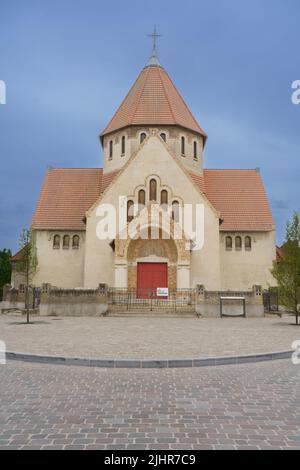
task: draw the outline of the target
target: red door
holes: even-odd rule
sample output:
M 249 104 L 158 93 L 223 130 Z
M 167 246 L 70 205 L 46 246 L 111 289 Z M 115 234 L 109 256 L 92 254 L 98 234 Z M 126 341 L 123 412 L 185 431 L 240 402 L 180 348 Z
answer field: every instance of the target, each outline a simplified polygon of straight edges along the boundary
M 168 268 L 167 263 L 138 263 L 137 270 L 137 296 L 140 298 L 157 298 L 157 288 L 168 288 Z

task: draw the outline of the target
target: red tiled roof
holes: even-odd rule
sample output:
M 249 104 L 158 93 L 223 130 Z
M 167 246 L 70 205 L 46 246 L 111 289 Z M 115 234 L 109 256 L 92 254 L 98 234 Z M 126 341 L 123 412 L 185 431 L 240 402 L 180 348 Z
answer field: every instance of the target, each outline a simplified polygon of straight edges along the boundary
M 82 220 L 86 212 L 95 202 L 100 195 L 107 187 L 114 178 L 118 172 L 115 172 L 103 175 L 103 169 L 51 169 L 46 175 L 39 199 L 32 221 L 33 228 L 38 229 L 85 230 L 85 225 Z
M 24 250 L 25 252 L 25 247 L 21 249 L 18 252 L 10 258 L 11 263 L 12 262 L 16 262 L 22 260 L 23 254 Z
M 205 169 L 202 175 L 190 172 L 190 176 L 194 182 L 205 195 L 221 216 L 224 221 L 220 228 L 223 231 L 268 231 L 273 229 L 273 220 L 268 201 L 260 174 L 257 170 L 219 170 Z M 48 229 L 67 230 L 85 230 L 85 225 L 82 220 L 88 210 L 119 173 L 119 171 L 103 174 L 103 169 L 53 169 L 47 173 L 32 222 L 33 228 L 44 230 Z
M 143 69 L 133 86 L 110 122 L 102 133 L 102 136 L 122 128 L 133 125 L 178 125 L 202 134 L 206 139 L 207 135 L 199 125 L 176 88 L 166 71 L 162 67 L 152 66 L 148 66 Z
M 202 190 L 204 189 L 205 194 L 214 207 L 221 213 L 221 216 L 224 221 L 220 227 L 221 231 L 267 231 L 272 230 L 274 224 L 268 200 L 260 174 L 257 170 L 246 170 L 206 169 L 203 174 L 204 176 L 204 183 L 199 178 L 199 185 Z

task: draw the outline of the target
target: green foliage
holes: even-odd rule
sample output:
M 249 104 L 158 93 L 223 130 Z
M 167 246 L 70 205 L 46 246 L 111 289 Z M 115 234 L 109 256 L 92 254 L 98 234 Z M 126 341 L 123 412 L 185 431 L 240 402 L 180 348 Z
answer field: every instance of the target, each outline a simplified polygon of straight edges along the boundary
M 281 301 L 286 308 L 294 313 L 296 317 L 296 322 L 298 325 L 298 319 L 300 312 L 300 221 L 299 214 L 295 211 L 292 222 L 287 222 L 286 235 L 286 241 L 283 247 L 283 259 L 279 261 L 275 261 L 273 264 L 272 274 L 277 281 L 279 290 L 279 294 Z
M 11 274 L 12 268 L 10 258 L 11 260 L 11 251 L 6 249 L 2 250 L 0 250 L 0 302 L 2 299 L 2 294 L 3 286 L 6 284 L 10 283 L 11 279 Z
M 25 275 L 28 287 L 30 284 L 34 276 L 37 271 L 38 266 L 38 262 L 36 252 L 35 240 L 33 234 L 32 230 L 23 229 L 20 239 L 21 257 L 17 264 L 17 270 Z

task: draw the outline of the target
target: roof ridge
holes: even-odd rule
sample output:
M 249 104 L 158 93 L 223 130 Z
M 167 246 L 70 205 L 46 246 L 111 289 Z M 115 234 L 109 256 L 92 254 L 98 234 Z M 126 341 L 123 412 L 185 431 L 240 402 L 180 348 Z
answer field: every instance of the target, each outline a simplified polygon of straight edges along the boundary
M 256 169 L 254 168 L 205 168 L 204 171 L 252 171 L 258 173 Z
M 168 73 L 165 69 L 163 69 L 166 74 L 168 78 L 171 82 L 179 97 L 182 101 L 187 111 L 192 118 L 194 122 L 194 123 L 204 134 L 205 138 L 207 138 L 208 137 L 206 133 L 199 124 L 195 117 L 191 111 L 185 100 L 182 96 L 174 82 Z
M 97 171 L 103 170 L 103 168 L 95 167 L 59 167 L 57 168 L 52 168 L 47 170 L 46 174 L 49 173 L 51 173 L 53 171 L 70 170 L 99 170 Z
M 103 136 L 106 131 L 106 129 L 108 129 L 110 125 L 113 121 L 115 117 L 121 109 L 123 105 L 126 101 L 132 90 L 134 88 L 142 74 L 145 69 L 142 69 L 138 76 L 130 88 L 128 92 L 117 108 L 115 112 L 110 120 L 106 126 L 100 134 L 100 136 Z

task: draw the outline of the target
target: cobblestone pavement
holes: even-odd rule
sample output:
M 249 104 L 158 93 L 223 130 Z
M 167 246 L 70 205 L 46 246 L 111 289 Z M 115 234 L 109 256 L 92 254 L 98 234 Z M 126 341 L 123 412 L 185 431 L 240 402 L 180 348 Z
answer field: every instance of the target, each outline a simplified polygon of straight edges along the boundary
M 148 317 L 126 318 L 112 318 L 40 317 L 35 319 L 35 324 L 31 325 L 23 324 L 24 320 L 20 317 L 1 316 L 0 321 L 0 340 L 5 341 L 9 351 L 58 355 L 105 358 L 146 359 L 196 358 L 204 356 L 252 354 L 284 350 L 290 350 L 293 341 L 300 340 L 300 329 L 293 325 L 294 317 L 247 319 L 240 318 L 212 319 L 182 318 L 167 317 L 157 318 Z
M 105 450 L 138 449 L 174 449 L 300 449 L 300 366 L 293 366 L 289 360 L 267 363 L 199 369 L 161 370 L 111 370 L 61 366 L 46 366 L 21 363 L 9 363 L 5 366 L 0 366 L 0 449 L 101 449 Z

